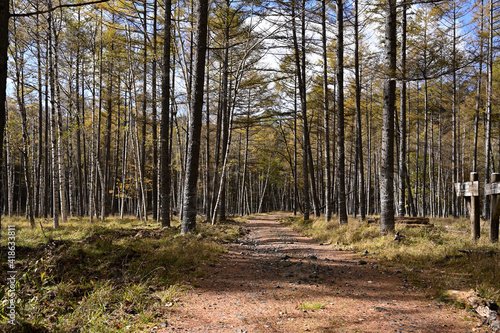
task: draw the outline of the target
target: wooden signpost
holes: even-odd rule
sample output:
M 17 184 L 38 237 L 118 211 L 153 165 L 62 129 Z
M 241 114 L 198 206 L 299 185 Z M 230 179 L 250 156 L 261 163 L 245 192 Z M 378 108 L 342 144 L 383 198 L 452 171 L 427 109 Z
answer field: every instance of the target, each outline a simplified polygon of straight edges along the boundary
M 500 173 L 492 173 L 491 178 L 491 183 L 485 185 L 485 194 L 490 196 L 491 203 L 490 220 L 490 242 L 498 242 L 499 234 L 499 229 L 500 207 Z
M 471 234 L 474 241 L 480 238 L 480 214 L 479 193 L 479 189 L 478 172 L 471 172 L 470 177 L 470 181 L 461 183 L 455 183 L 455 188 L 457 196 L 461 196 L 466 198 L 469 203 L 470 210 L 471 230 Z M 500 193 L 500 184 L 499 186 L 499 195 Z

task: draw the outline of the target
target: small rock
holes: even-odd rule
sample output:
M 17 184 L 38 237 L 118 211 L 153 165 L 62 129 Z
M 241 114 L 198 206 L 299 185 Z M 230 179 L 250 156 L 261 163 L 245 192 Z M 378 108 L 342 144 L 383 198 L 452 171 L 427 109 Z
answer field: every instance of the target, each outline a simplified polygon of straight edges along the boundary
M 382 307 L 374 307 L 373 310 L 377 312 L 388 312 L 388 310 Z
M 368 255 L 370 253 L 366 250 L 363 250 L 365 251 L 361 254 L 364 256 Z
M 357 265 L 365 265 L 368 263 L 366 262 L 367 261 L 361 260 L 357 262 Z

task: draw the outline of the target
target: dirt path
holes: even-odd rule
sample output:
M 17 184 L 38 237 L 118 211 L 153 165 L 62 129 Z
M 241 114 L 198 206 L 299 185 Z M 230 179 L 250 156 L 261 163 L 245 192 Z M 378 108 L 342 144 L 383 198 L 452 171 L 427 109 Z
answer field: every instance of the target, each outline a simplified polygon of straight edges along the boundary
M 196 287 L 189 291 L 173 309 L 164 332 L 330 332 L 473 332 L 479 321 L 465 310 L 457 309 L 426 298 L 424 293 L 409 286 L 404 279 L 377 266 L 376 262 L 367 260 L 352 252 L 335 250 L 330 246 L 321 245 L 278 223 L 275 216 L 263 216 L 248 221 L 249 234 L 237 244 L 230 245 L 229 250 L 218 263 L 207 268 L 208 274 L 198 280 Z M 298 309 L 306 302 L 322 304 L 324 309 Z

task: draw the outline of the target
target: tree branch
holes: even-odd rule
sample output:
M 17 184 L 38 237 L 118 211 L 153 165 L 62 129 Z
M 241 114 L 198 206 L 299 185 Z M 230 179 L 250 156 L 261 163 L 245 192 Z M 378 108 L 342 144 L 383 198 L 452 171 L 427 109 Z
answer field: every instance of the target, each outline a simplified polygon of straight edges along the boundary
M 10 17 L 25 17 L 37 15 L 55 11 L 56 10 L 62 8 L 74 7 L 78 7 L 86 5 L 108 2 L 110 0 L 95 0 L 97 1 L 92 1 L 88 2 L 71 4 L 61 4 L 50 9 L 42 10 L 34 12 L 22 13 L 12 13 L 11 12 Z

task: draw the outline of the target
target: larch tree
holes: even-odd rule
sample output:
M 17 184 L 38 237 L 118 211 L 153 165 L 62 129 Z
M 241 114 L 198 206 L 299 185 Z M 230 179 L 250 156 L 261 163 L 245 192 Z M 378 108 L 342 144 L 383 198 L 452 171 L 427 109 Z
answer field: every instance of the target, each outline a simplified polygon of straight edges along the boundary
M 345 184 L 345 151 L 344 142 L 345 138 L 344 129 L 344 64 L 344 4 L 343 0 L 336 0 L 337 12 L 337 94 L 337 155 L 337 166 L 337 173 L 336 171 L 337 184 L 338 216 L 340 224 L 345 224 L 348 222 L 346 201 Z
M 396 63 L 397 33 L 396 35 L 397 20 L 396 16 L 397 12 L 396 0 L 386 0 L 385 5 L 385 49 L 384 64 L 385 74 L 383 104 L 382 137 L 381 178 L 380 190 L 381 204 L 381 233 L 387 233 L 393 231 L 395 226 L 394 213 L 394 145 L 394 113 L 396 94 L 396 72 L 397 68 Z
M 170 179 L 171 175 L 170 162 L 170 114 L 170 71 L 171 19 L 171 0 L 165 0 L 165 23 L 163 35 L 164 42 L 163 47 L 162 82 L 162 90 L 161 105 L 162 111 L 160 131 L 160 157 L 161 161 L 160 166 L 160 197 L 161 225 L 164 227 L 170 227 L 170 190 L 171 184 Z
M 204 83 L 205 65 L 207 44 L 208 16 L 208 0 L 198 0 L 196 4 L 196 42 L 194 58 L 193 83 L 190 104 L 191 104 L 189 121 L 188 134 L 186 164 L 186 174 L 185 178 L 182 229 L 182 235 L 194 230 L 196 227 L 197 203 L 197 188 L 201 140 L 202 117 L 204 93 Z

